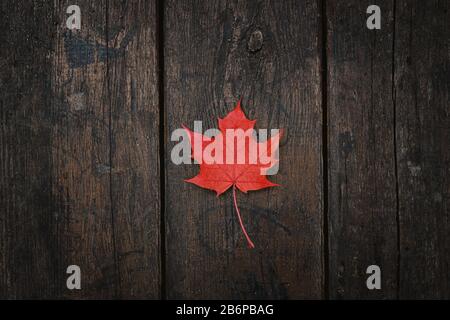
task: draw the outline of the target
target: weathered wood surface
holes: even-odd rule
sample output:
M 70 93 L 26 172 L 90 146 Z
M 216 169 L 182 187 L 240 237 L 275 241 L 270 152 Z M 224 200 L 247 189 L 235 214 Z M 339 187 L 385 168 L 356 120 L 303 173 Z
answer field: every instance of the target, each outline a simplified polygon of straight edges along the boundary
M 25 2 L 1 1 L 0 59 L 0 195 L 0 298 L 48 298 L 53 296 L 59 285 L 56 281 L 59 261 L 58 236 L 55 232 L 57 225 L 54 214 L 54 204 L 52 196 L 52 164 L 50 139 L 52 135 L 51 114 L 51 71 L 49 67 L 54 40 L 53 36 L 53 7 L 47 2 L 37 2 L 32 4 Z
M 17 5 L 11 2 L 1 8 L 6 14 L 5 29 L 12 32 L 2 34 L 7 51 L 2 56 L 2 88 L 2 129 L 2 189 L 2 276 L 0 288 L 3 298 L 160 298 L 159 156 L 158 135 L 159 111 L 157 85 L 156 42 L 156 10 L 154 2 L 136 1 L 128 5 L 112 1 L 76 1 L 82 11 L 82 30 L 70 32 L 66 27 L 68 1 L 57 2 L 56 7 L 35 1 Z M 82 290 L 66 290 L 66 267 L 72 264 L 80 266 L 82 273 Z
M 64 265 L 79 265 L 83 276 L 83 291 L 64 290 L 65 294 L 73 298 L 79 297 L 88 298 L 92 297 L 113 298 L 119 293 L 118 266 L 114 237 L 113 214 L 111 205 L 110 114 L 107 50 L 105 41 L 106 31 L 106 1 L 86 1 L 78 3 L 83 13 L 82 29 L 78 31 L 69 31 L 65 25 L 66 9 L 71 3 L 61 2 L 56 13 L 58 19 L 56 43 L 53 65 L 53 81 L 52 86 L 54 91 L 52 151 L 52 162 L 53 192 L 55 199 L 55 218 L 59 223 L 58 233 L 60 238 L 58 244 L 61 248 Z
M 450 149 L 450 34 L 449 30 L 450 10 L 449 1 L 434 1 L 398 1 L 396 10 L 395 45 L 395 93 L 397 128 L 397 158 L 399 185 L 400 277 L 399 298 L 450 298 Z
M 239 192 L 238 201 L 245 224 L 256 245 L 254 250 L 248 250 L 237 219 L 230 191 L 217 198 L 214 193 L 183 182 L 198 172 L 198 165 L 176 166 L 170 162 L 170 153 L 166 151 L 166 236 L 167 298 L 277 298 L 321 298 L 324 292 L 322 215 L 323 197 L 322 193 L 321 140 L 322 122 L 320 58 L 320 14 L 318 1 L 166 1 L 164 23 L 165 49 L 165 80 L 166 140 L 169 144 L 170 133 L 183 124 L 193 127 L 194 120 L 202 120 L 204 128 L 217 128 L 217 119 L 232 110 L 239 98 L 243 98 L 243 108 L 250 119 L 256 119 L 258 128 L 285 128 L 287 137 L 280 150 L 281 165 L 278 174 L 269 178 L 282 186 L 245 194 Z
M 393 0 L 377 1 L 382 11 L 382 30 L 369 30 L 366 26 L 366 8 L 373 3 L 369 1 L 332 1 L 326 2 L 328 32 L 327 38 L 328 78 L 327 98 L 329 155 L 328 159 L 329 181 L 328 190 L 330 298 L 395 298 L 397 293 L 397 229 L 394 118 L 392 83 L 393 25 Z M 382 271 L 382 290 L 368 290 L 366 286 L 366 268 L 371 265 L 379 265 Z
M 156 2 L 143 0 L 137 1 L 116 1 L 108 1 L 108 34 L 110 47 L 109 52 L 108 71 L 111 114 L 111 197 L 120 287 L 119 298 L 160 298 L 160 232 L 159 119 L 158 75 L 156 33 Z
M 142 1 L 6 1 L 0 3 L 0 238 L 0 298 L 18 299 L 160 298 L 330 298 L 335 299 L 450 298 L 449 151 L 450 34 L 448 30 L 449 1 L 339 1 L 335 0 L 235 1 Z M 170 132 L 184 124 L 192 127 L 194 120 L 203 120 L 204 129 L 217 127 L 217 119 L 229 112 L 240 97 L 247 117 L 257 120 L 257 128 L 282 128 L 286 131 L 280 150 L 280 172 L 269 178 L 283 186 L 237 196 L 244 221 L 257 249 L 248 250 L 237 220 L 230 191 L 218 198 L 213 193 L 182 181 L 198 173 L 198 165 L 175 166 L 170 160 Z M 65 26 L 68 5 L 78 4 L 82 11 L 82 30 L 70 32 Z M 82 291 L 66 290 L 66 268 L 73 263 L 82 269 Z M 374 263 L 382 267 L 382 290 L 366 289 L 366 267 Z M 366 28 L 366 8 L 373 3 L 381 7 L 382 30 L 371 31 Z

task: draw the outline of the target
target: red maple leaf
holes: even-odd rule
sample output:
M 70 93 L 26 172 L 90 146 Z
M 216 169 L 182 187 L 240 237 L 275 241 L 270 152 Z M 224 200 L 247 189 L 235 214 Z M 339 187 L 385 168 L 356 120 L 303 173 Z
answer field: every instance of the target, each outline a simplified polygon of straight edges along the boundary
M 240 100 L 234 110 L 222 119 L 218 119 L 220 131 L 214 136 L 210 137 L 194 132 L 183 126 L 188 133 L 192 151 L 192 156 L 200 165 L 200 173 L 196 176 L 185 181 L 206 189 L 215 190 L 218 196 L 233 186 L 233 194 L 234 204 L 241 228 L 251 249 L 255 247 L 245 229 L 237 203 L 236 196 L 236 188 L 243 192 L 258 190 L 279 185 L 268 180 L 265 173 L 278 162 L 275 151 L 278 149 L 281 132 L 262 142 L 258 142 L 253 130 L 256 120 L 247 119 L 241 108 Z

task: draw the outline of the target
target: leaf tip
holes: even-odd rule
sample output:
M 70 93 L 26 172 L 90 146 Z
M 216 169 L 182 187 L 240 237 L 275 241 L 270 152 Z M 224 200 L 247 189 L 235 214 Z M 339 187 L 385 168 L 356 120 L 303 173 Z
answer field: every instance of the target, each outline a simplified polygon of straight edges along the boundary
M 241 107 L 241 103 L 242 99 L 240 98 L 237 103 L 235 109 L 237 111 L 242 111 Z

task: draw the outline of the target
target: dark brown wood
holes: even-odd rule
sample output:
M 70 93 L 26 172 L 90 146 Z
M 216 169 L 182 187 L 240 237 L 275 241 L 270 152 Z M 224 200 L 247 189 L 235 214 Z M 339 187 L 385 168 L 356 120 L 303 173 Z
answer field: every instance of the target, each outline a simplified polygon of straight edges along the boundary
M 104 0 L 22 1 L 3 0 L 0 9 L 0 299 L 184 298 L 257 299 L 331 298 L 335 299 L 450 298 L 449 150 L 450 132 L 449 100 L 450 4 L 446 0 L 410 1 L 327 0 L 197 1 L 193 0 L 135 1 Z M 182 181 L 199 173 L 199 165 L 174 165 L 170 159 L 172 131 L 201 119 L 204 129 L 217 127 L 217 119 L 231 111 L 240 97 L 247 117 L 257 120 L 257 128 L 283 128 L 285 133 L 280 150 L 280 173 L 268 178 L 282 186 L 237 195 L 245 225 L 257 248 L 248 249 L 237 219 L 230 191 L 218 197 L 212 192 Z M 82 30 L 70 31 L 66 28 L 67 6 L 74 4 L 81 7 Z M 73 264 L 81 266 L 82 290 L 66 289 L 66 268 Z M 367 7 L 373 3 L 381 7 L 382 30 L 366 29 Z M 381 268 L 382 290 L 368 290 L 366 268 L 373 263 Z
M 52 182 L 51 135 L 51 68 L 51 52 L 54 40 L 52 4 L 38 1 L 17 2 L 13 1 L 3 1 L 0 6 L 0 93 L 0 298 L 16 299 L 21 298 L 48 298 L 54 296 L 57 286 L 55 280 L 58 270 L 58 237 L 55 233 L 56 221 L 54 206 L 51 195 Z
M 52 144 L 53 168 L 53 193 L 56 199 L 55 215 L 59 222 L 60 245 L 62 249 L 63 274 L 67 265 L 74 264 L 81 268 L 82 276 L 82 290 L 62 290 L 63 296 L 73 298 L 113 298 L 119 295 L 118 268 L 118 258 L 116 254 L 115 232 L 113 224 L 113 213 L 111 204 L 110 95 L 108 78 L 106 1 L 77 1 L 81 11 L 82 23 L 81 30 L 69 31 L 66 26 L 67 8 L 72 3 L 68 1 L 60 1 L 56 10 L 58 20 L 56 46 L 53 63 L 54 118 Z
M 450 3 L 446 1 L 398 1 L 396 11 L 395 54 L 395 93 L 397 128 L 397 149 L 399 188 L 400 230 L 400 298 L 450 298 L 450 182 L 449 178 L 450 150 L 449 144 L 450 136 L 449 96 L 450 88 L 450 63 L 449 59 L 450 45 L 449 21 L 450 17 Z
M 156 51 L 156 10 L 154 2 L 138 1 L 128 4 L 112 1 L 78 1 L 82 21 L 81 30 L 69 31 L 66 26 L 68 0 L 49 5 L 33 2 L 18 5 L 11 2 L 2 5 L 2 21 L 1 84 L 1 201 L 1 224 L 0 295 L 6 298 L 155 298 L 160 296 L 160 274 L 159 217 L 160 208 L 159 185 L 159 116 Z M 73 264 L 81 267 L 82 290 L 69 291 L 66 287 L 66 268 Z
M 55 90 L 57 119 L 55 126 L 53 155 L 55 184 L 54 193 L 58 195 L 65 236 L 65 262 L 80 265 L 83 277 L 83 290 L 67 293 L 70 298 L 158 298 L 160 294 L 159 207 L 159 188 L 158 107 L 155 29 L 156 12 L 154 2 L 137 1 L 129 4 L 114 1 L 86 2 L 78 3 L 82 12 L 82 30 L 70 32 L 61 23 L 58 36 L 59 44 L 54 63 Z M 60 3 L 60 17 L 65 20 L 65 10 L 70 3 Z
M 164 22 L 165 38 L 165 81 L 166 139 L 169 147 L 166 151 L 166 237 L 167 297 L 172 298 L 278 298 L 320 298 L 323 294 L 324 277 L 323 260 L 322 208 L 323 204 L 321 155 L 322 147 L 322 122 L 320 58 L 320 10 L 318 1 L 166 1 Z M 183 124 L 193 127 L 193 120 L 202 120 L 204 129 L 217 127 L 217 119 L 231 111 L 239 98 L 243 99 L 243 108 L 249 118 L 256 119 L 258 128 L 285 128 L 286 138 L 280 150 L 280 173 L 269 178 L 282 186 L 238 195 L 238 201 L 245 224 L 256 245 L 256 249 L 248 250 L 237 220 L 230 191 L 217 198 L 214 193 L 183 182 L 198 172 L 198 165 L 174 165 L 170 160 L 170 151 L 175 143 L 170 143 L 170 133 Z
M 328 135 L 329 147 L 328 174 L 329 260 L 330 298 L 337 299 L 375 298 L 379 299 L 395 298 L 397 293 L 397 256 L 396 191 L 394 125 L 394 112 L 392 88 L 393 20 L 393 1 L 376 1 L 382 12 L 382 30 L 369 30 L 366 26 L 366 8 L 373 3 L 369 1 L 331 1 L 326 3 L 328 32 L 327 37 L 328 79 L 327 97 L 328 105 Z M 369 265 L 377 265 L 381 268 L 382 290 L 369 290 L 366 285 L 366 270 Z
M 111 185 L 114 229 L 118 263 L 120 298 L 160 298 L 160 292 L 160 189 L 159 166 L 159 118 L 156 32 L 156 1 L 108 1 L 108 17 L 109 55 L 109 92 L 112 116 L 111 129 L 111 154 L 112 158 Z

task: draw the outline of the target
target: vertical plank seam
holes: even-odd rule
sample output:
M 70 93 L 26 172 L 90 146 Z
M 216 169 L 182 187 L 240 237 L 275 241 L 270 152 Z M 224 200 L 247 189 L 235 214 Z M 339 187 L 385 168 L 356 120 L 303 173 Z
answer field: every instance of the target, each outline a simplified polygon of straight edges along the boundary
M 394 166 L 395 180 L 396 202 L 396 214 L 397 236 L 397 274 L 396 272 L 397 299 L 401 298 L 400 297 L 400 264 L 401 260 L 400 241 L 400 224 L 399 193 L 398 170 L 397 143 L 397 133 L 396 104 L 395 71 L 396 73 L 395 64 L 395 53 L 396 31 L 396 0 L 393 0 L 393 29 L 392 52 L 392 65 L 391 82 L 392 88 L 391 88 L 393 108 L 393 128 L 394 156 Z
M 52 119 L 54 118 L 55 102 L 55 97 L 53 89 L 56 84 L 55 59 L 57 52 L 57 40 L 59 29 L 59 27 L 56 22 L 61 13 L 56 1 L 54 1 L 52 7 L 52 16 L 51 21 L 56 27 L 52 33 L 52 41 L 51 45 L 53 50 L 50 59 L 51 63 L 50 70 L 50 87 L 49 91 L 52 95 L 50 99 L 50 109 L 49 113 Z M 56 284 L 56 288 L 54 288 L 53 295 L 54 298 L 63 298 L 63 286 L 58 285 L 60 282 L 61 277 L 59 271 L 64 269 L 64 265 L 62 261 L 66 255 L 62 253 L 61 246 L 61 224 L 57 222 L 53 230 L 57 242 L 56 247 L 57 245 L 56 259 L 55 257 L 57 267 L 54 270 L 54 284 Z M 51 130 L 50 137 L 50 162 L 49 174 L 50 182 L 51 204 L 51 212 L 59 212 L 58 199 L 52 191 L 55 190 L 56 178 L 54 175 L 53 145 L 53 130 Z
M 156 23 L 157 27 L 156 34 L 157 58 L 158 78 L 158 93 L 159 115 L 159 150 L 160 174 L 159 180 L 160 190 L 160 299 L 167 299 L 166 286 L 166 253 L 165 206 L 165 141 L 165 117 L 164 94 L 164 14 L 164 0 L 158 0 L 156 6 Z
M 323 195 L 323 256 L 323 297 L 328 300 L 329 298 L 329 250 L 328 227 L 329 229 L 328 220 L 328 116 L 327 114 L 328 110 L 327 105 L 328 77 L 327 44 L 328 39 L 327 32 L 326 0 L 321 0 L 321 38 L 322 42 L 321 55 L 321 76 L 322 110 L 322 145 Z
M 112 231 L 113 253 L 115 268 L 116 281 L 114 286 L 115 294 L 115 299 L 119 298 L 120 288 L 121 287 L 120 280 L 120 272 L 118 260 L 118 255 L 116 243 L 116 232 L 114 218 L 114 209 L 113 202 L 114 204 L 113 185 L 112 179 L 113 163 L 112 146 L 113 146 L 112 123 L 112 115 L 111 84 L 110 74 L 109 43 L 109 0 L 106 0 L 105 9 L 106 13 L 105 22 L 106 58 L 106 72 L 108 100 L 108 107 L 109 123 L 108 127 L 109 143 L 109 182 L 110 204 L 110 214 Z

